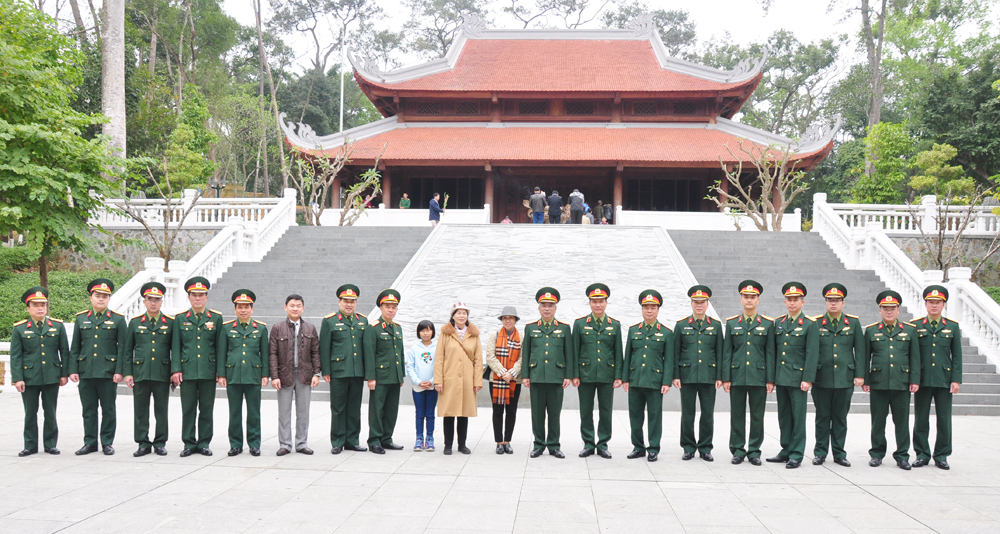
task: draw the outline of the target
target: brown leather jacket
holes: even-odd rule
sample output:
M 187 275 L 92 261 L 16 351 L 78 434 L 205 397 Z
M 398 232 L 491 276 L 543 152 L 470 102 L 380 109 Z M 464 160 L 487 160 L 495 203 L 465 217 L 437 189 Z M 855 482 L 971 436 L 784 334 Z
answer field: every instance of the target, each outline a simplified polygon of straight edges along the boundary
M 294 354 L 293 349 L 294 327 L 293 323 L 287 319 L 274 325 L 269 332 L 269 373 L 272 380 L 276 378 L 281 380 L 283 386 L 292 384 L 292 375 L 294 367 Z M 310 384 L 313 376 L 321 372 L 319 349 L 319 340 L 315 326 L 304 319 L 300 319 L 299 340 L 299 373 L 298 380 L 304 384 Z

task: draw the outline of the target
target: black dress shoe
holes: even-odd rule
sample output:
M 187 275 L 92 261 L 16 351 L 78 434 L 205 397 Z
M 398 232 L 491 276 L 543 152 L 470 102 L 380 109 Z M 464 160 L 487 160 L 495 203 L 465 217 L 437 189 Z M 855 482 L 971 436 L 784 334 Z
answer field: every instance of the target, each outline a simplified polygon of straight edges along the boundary
M 315 453 L 314 452 L 311 448 L 307 447 L 302 447 L 304 448 L 296 449 L 297 454 L 298 453 L 309 455 L 313 455 Z
M 134 458 L 135 457 L 141 457 L 147 455 L 151 452 L 150 448 L 143 447 L 139 447 L 137 451 L 133 453 Z
M 507 443 L 503 445 L 504 451 L 506 454 L 513 454 L 514 451 L 509 443 Z
M 539 457 L 543 453 L 543 449 L 541 449 L 535 448 L 534 450 L 533 448 L 529 454 L 530 459 L 531 458 L 535 458 Z
M 580 459 L 581 458 L 585 458 L 591 456 L 595 453 L 595 449 L 588 448 L 584 448 L 579 454 Z
M 651 462 L 656 462 L 658 459 L 658 453 L 653 452 L 649 452 L 651 453 L 648 453 L 648 461 Z
M 882 459 L 880 458 L 871 458 L 870 463 L 869 461 L 869 466 L 874 467 L 879 467 L 882 463 Z
M 282 447 L 281 449 L 280 447 L 276 454 L 278 457 L 290 454 L 291 451 L 289 449 Z
M 769 463 L 787 463 L 789 459 L 788 457 L 779 455 L 769 458 L 765 459 Z
M 154 447 L 153 450 L 156 455 L 161 456 L 166 456 L 167 454 L 165 447 Z
M 114 454 L 115 452 L 114 448 L 110 445 L 104 445 L 102 449 L 104 455 L 109 455 L 109 456 Z
M 238 455 L 242 453 L 242 448 L 240 447 L 232 447 L 228 452 L 228 456 L 232 457 Z
M 43 452 L 54 455 L 58 455 L 60 454 L 60 450 L 54 447 L 45 447 Z
M 844 467 L 850 467 L 851 463 L 845 458 L 835 458 L 833 462 Z
M 565 454 L 560 450 L 550 450 L 550 455 L 551 455 L 559 459 L 563 459 L 565 458 Z
M 213 454 L 211 450 L 209 448 L 205 447 L 206 448 L 201 448 L 198 452 L 202 455 L 208 457 L 212 456 Z
M 367 452 L 368 448 L 363 446 L 357 445 L 353 446 L 345 446 L 344 449 L 345 450 L 356 452 Z
M 825 462 L 825 458 L 819 457 L 814 457 L 812 461 L 812 464 L 817 466 L 821 465 Z
M 911 465 L 912 468 L 919 468 L 928 465 L 928 461 L 921 458 L 917 458 Z
M 383 448 L 389 450 L 402 450 L 404 446 L 396 444 L 393 442 L 391 442 L 383 446 Z
M 738 456 L 733 456 L 731 463 L 734 465 L 738 465 L 744 462 L 744 457 Z
M 935 461 L 935 466 L 943 470 L 950 470 L 950 466 L 945 459 L 940 461 Z
M 786 464 L 786 469 L 795 469 L 801 466 L 801 460 L 790 459 Z
M 249 451 L 251 455 L 257 457 L 261 455 L 261 452 L 259 448 L 253 447 L 249 447 Z
M 335 454 L 339 454 L 343 451 L 343 447 L 334 447 L 331 449 L 331 453 L 337 455 Z
M 685 452 L 682 456 L 682 460 L 687 461 L 692 459 L 695 457 L 695 453 L 691 452 Z
M 502 444 L 497 444 L 496 449 L 496 453 L 497 455 L 501 455 L 504 454 L 504 445 Z
M 458 446 L 458 451 L 462 453 L 467 455 L 471 454 L 472 451 L 466 446 Z
M 377 454 L 385 454 L 385 450 L 382 446 L 378 445 L 375 445 L 371 447 L 370 452 Z
M 33 449 L 25 449 L 19 452 L 18 455 L 20 457 L 25 457 L 34 454 L 38 452 L 37 448 Z
M 451 455 L 453 454 L 453 450 L 452 447 L 448 446 L 445 446 L 443 453 L 445 455 Z
M 714 462 L 714 457 L 710 454 L 712 453 L 701 453 L 700 456 L 703 460 L 709 462 Z
M 597 454 L 601 457 L 605 459 L 611 459 L 612 457 L 611 453 L 608 450 L 604 449 L 599 449 L 598 451 L 597 449 Z
M 77 455 L 84 455 L 96 452 L 98 451 L 98 447 L 95 445 L 85 445 L 74 453 Z
M 748 459 L 751 465 L 757 466 L 761 466 L 762 462 L 759 457 L 753 457 Z
M 902 461 L 897 461 L 897 465 L 900 469 L 905 470 L 911 470 L 911 466 L 908 460 L 900 460 Z
M 179 456 L 183 458 L 183 457 L 187 457 L 192 455 L 196 451 L 193 449 L 183 449 Z
M 626 456 L 627 459 L 635 459 L 639 458 L 644 457 L 647 455 L 646 451 L 642 450 L 635 449 Z

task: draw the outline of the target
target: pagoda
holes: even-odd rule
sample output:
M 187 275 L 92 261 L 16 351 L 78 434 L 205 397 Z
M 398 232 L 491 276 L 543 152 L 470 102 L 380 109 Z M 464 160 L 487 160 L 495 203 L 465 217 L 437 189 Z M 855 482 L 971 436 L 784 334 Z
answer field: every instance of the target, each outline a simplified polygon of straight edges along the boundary
M 830 153 L 838 125 L 813 128 L 797 141 L 732 120 L 760 82 L 766 57 L 743 59 L 734 70 L 719 70 L 669 56 L 649 15 L 639 16 L 625 29 L 576 30 L 488 29 L 478 17 L 466 15 L 446 57 L 384 73 L 372 62 L 349 54 L 358 85 L 385 118 L 329 136 L 317 136 L 309 125 L 280 121 L 288 143 L 309 152 L 336 153 L 347 142 L 354 143 L 351 161 L 334 183 L 336 192 L 377 162 L 383 178 L 382 203 L 392 208 L 404 192 L 422 208 L 434 192 L 449 193 L 451 208 L 479 208 L 489 203 L 495 223 L 508 216 L 515 222 L 531 222 L 523 203 L 538 185 L 548 194 L 557 189 L 565 200 L 573 189 L 579 189 L 592 207 L 600 200 L 628 210 L 711 211 L 719 209 L 706 197 L 710 185 L 724 178 L 723 165 L 752 164 L 739 149 L 740 142 L 790 148 L 799 169 L 811 169 Z M 332 194 L 331 207 L 339 207 L 340 195 Z

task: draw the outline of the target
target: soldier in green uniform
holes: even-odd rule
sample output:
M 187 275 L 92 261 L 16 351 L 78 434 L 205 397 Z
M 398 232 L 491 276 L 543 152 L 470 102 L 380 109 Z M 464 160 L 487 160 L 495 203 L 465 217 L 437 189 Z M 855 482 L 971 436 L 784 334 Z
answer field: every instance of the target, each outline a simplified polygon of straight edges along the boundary
M 682 411 L 681 418 L 680 443 L 684 451 L 682 460 L 691 460 L 697 450 L 702 460 L 713 462 L 714 410 L 716 391 L 722 384 L 723 340 L 723 325 L 718 320 L 714 321 L 706 315 L 712 291 L 705 285 L 695 285 L 688 290 L 693 314 L 677 321 L 673 332 L 675 363 L 673 374 L 673 386 L 680 390 Z M 696 400 L 700 401 L 701 413 L 697 440 L 694 428 Z
M 746 457 L 753 466 L 761 466 L 760 449 L 764 436 L 763 424 L 767 395 L 774 390 L 774 367 L 767 362 L 772 362 L 775 349 L 773 335 L 773 319 L 758 314 L 757 309 L 763 288 L 757 281 L 745 280 L 737 286 L 744 310 L 742 314 L 728 318 L 726 322 L 722 370 L 723 389 L 730 394 L 731 413 L 730 450 L 733 455 L 731 463 L 735 465 L 742 463 Z M 749 448 L 747 447 L 746 414 L 748 401 L 750 414 Z
M 788 313 L 775 319 L 773 333 L 775 353 L 767 365 L 774 368 L 774 379 L 777 402 L 781 450 L 776 456 L 767 459 L 768 462 L 785 463 L 788 469 L 798 468 L 801 464 L 806 443 L 806 421 L 808 394 L 816 375 L 819 355 L 819 337 L 815 321 L 804 315 L 802 309 L 807 291 L 804 285 L 798 282 L 788 282 L 781 288 Z
M 663 301 L 660 293 L 650 288 L 640 293 L 638 300 L 642 308 L 643 321 L 629 327 L 625 347 L 623 369 L 623 388 L 628 394 L 631 435 L 633 450 L 627 456 L 628 460 L 648 456 L 649 463 L 657 461 L 662 433 L 662 398 L 669 390 L 672 379 L 673 361 L 673 342 L 671 330 L 656 319 Z M 643 429 L 644 410 L 648 419 L 648 448 L 644 442 Z
M 400 298 L 399 292 L 393 289 L 386 289 L 379 294 L 376 300 L 381 316 L 379 320 L 370 322 L 369 326 L 365 328 L 363 342 L 364 366 L 365 376 L 370 393 L 369 400 L 369 432 L 368 445 L 372 453 L 385 454 L 385 449 L 394 450 L 402 450 L 402 446 L 391 442 L 397 418 L 400 392 L 405 374 L 403 340 L 401 327 L 393 321 L 398 309 Z
M 81 311 L 76 315 L 68 368 L 69 379 L 78 383 L 84 423 L 84 446 L 74 454 L 83 455 L 98 451 L 98 405 L 101 410 L 100 440 L 104 455 L 114 455 L 113 443 L 116 430 L 116 410 L 117 384 L 123 380 L 121 373 L 116 373 L 117 361 L 123 357 L 127 333 L 127 325 L 122 314 L 108 309 L 108 303 L 115 286 L 111 280 L 98 278 L 88 284 L 92 309 Z
M 952 394 L 959 393 L 962 382 L 962 334 L 958 323 L 942 316 L 949 294 L 947 289 L 939 285 L 933 285 L 926 288 L 923 293 L 927 315 L 917 325 L 921 357 L 920 388 L 914 395 L 915 422 L 913 432 L 913 444 L 917 458 L 911 467 L 921 467 L 928 464 L 932 458 L 937 467 L 946 470 L 951 469 L 946 459 L 952 453 Z M 929 431 L 930 404 L 933 399 L 936 413 L 936 439 L 932 455 L 929 441 Z
M 21 393 L 25 413 L 24 426 L 24 449 L 18 453 L 19 458 L 38 453 L 38 433 L 37 416 L 40 398 L 44 416 L 43 445 L 45 453 L 56 455 L 61 452 L 57 449 L 58 431 L 56 416 L 58 388 L 67 383 L 67 365 L 70 354 L 64 323 L 60 320 L 48 317 L 48 290 L 42 287 L 33 287 L 26 291 L 20 299 L 26 304 L 30 319 L 17 322 L 13 326 L 10 349 L 10 367 L 11 377 L 16 390 Z
M 269 380 L 268 359 L 268 332 L 265 323 L 252 319 L 253 305 L 257 297 L 251 290 L 239 289 L 231 295 L 237 319 L 224 322 L 218 332 L 217 345 L 217 373 L 219 385 L 226 388 L 229 405 L 229 438 L 231 447 L 227 456 L 235 456 L 242 453 L 244 436 L 242 411 L 244 399 L 247 407 L 246 430 L 246 440 L 251 455 L 260 456 L 261 431 L 260 416 L 261 388 L 266 386 Z
M 815 411 L 815 441 L 813 464 L 820 465 L 824 463 L 828 451 L 832 443 L 834 463 L 850 468 L 850 463 L 846 458 L 845 444 L 847 429 L 847 419 L 855 386 L 862 386 L 864 382 L 863 356 L 865 348 L 864 333 L 857 316 L 843 313 L 844 301 L 847 295 L 846 287 L 838 283 L 830 283 L 823 288 L 827 314 L 815 317 L 819 336 L 819 362 L 812 394 Z
M 526 325 L 522 339 L 522 385 L 530 391 L 532 426 L 534 440 L 530 458 L 538 458 L 547 447 L 550 454 L 561 459 L 566 457 L 560 449 L 560 414 L 562 407 L 564 389 L 570 385 L 574 359 L 570 325 L 559 321 L 554 318 L 560 297 L 559 291 L 550 287 L 543 287 L 536 292 L 536 300 L 541 318 Z M 548 432 L 546 435 L 546 417 L 548 417 Z
M 212 456 L 209 446 L 213 436 L 213 417 L 217 383 L 217 350 L 216 343 L 223 321 L 222 313 L 206 308 L 211 283 L 204 277 L 193 277 L 185 282 L 184 286 L 191 305 L 190 309 L 176 316 L 171 355 L 172 381 L 175 386 L 179 384 L 182 414 L 182 437 L 184 448 L 179 456 L 187 457 L 195 453 Z
M 168 409 L 171 374 L 171 351 L 175 320 L 171 316 L 161 313 L 161 309 L 165 286 L 157 282 L 148 282 L 141 287 L 146 313 L 133 317 L 129 322 L 124 355 L 119 361 L 118 374 L 124 375 L 126 385 L 133 389 L 134 417 L 134 433 L 138 449 L 132 456 L 139 457 L 149 454 L 153 450 L 159 456 L 166 456 L 165 444 L 168 438 Z M 153 402 L 156 425 L 153 441 L 149 440 L 149 414 L 150 396 Z
M 596 283 L 589 286 L 586 291 L 592 313 L 576 320 L 572 328 L 574 361 L 571 374 L 574 386 L 578 387 L 580 403 L 581 433 L 585 447 L 578 456 L 585 458 L 596 453 L 607 460 L 613 457 L 607 449 L 612 433 L 614 389 L 622 385 L 622 354 L 621 323 L 607 316 L 605 312 L 610 291 L 606 284 Z M 593 413 L 595 392 L 598 400 L 599 420 L 595 441 Z
M 331 428 L 331 453 L 338 454 L 345 449 L 364 453 L 368 449 L 360 444 L 361 408 L 365 374 L 365 360 L 363 346 L 365 330 L 369 327 L 367 317 L 355 312 L 360 290 L 354 284 L 344 284 L 337 289 L 339 311 L 325 316 L 320 328 L 320 356 L 323 379 L 330 384 Z
M 910 394 L 919 391 L 921 359 L 917 329 L 912 324 L 899 321 L 898 316 L 902 298 L 896 291 L 888 290 L 878 294 L 877 299 L 882 321 L 868 325 L 865 332 L 866 346 L 864 362 L 865 373 L 863 390 L 870 393 L 870 405 L 872 425 L 871 434 L 870 467 L 880 466 L 888 448 L 885 433 L 886 419 L 891 409 L 895 429 L 896 449 L 892 456 L 902 470 L 910 470 L 909 457 L 910 436 L 909 431 L 909 416 Z

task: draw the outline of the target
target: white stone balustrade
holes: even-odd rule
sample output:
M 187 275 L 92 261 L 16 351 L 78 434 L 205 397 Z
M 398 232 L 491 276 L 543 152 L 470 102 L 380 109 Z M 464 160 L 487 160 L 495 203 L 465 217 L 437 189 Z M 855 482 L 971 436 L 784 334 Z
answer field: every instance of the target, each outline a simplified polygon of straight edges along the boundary
M 224 228 L 231 217 L 240 217 L 245 221 L 260 222 L 281 203 L 283 197 L 267 198 L 213 198 L 204 196 L 195 203 L 194 207 L 183 221 L 183 228 L 200 229 Z M 185 189 L 181 198 L 172 200 L 169 210 L 164 199 L 134 199 L 129 201 L 133 210 L 139 211 L 143 219 L 154 228 L 162 228 L 164 217 L 168 220 L 170 227 L 174 227 L 194 201 L 197 191 L 193 189 Z M 124 212 L 125 201 L 121 199 L 105 199 L 104 204 L 112 209 L 99 212 L 89 221 L 94 225 L 99 225 L 106 229 L 143 229 L 142 224 Z
M 429 210 L 426 206 L 406 209 L 390 208 L 380 203 L 376 209 L 369 208 L 355 221 L 354 226 L 384 226 L 407 227 L 425 227 L 430 226 L 429 217 Z M 462 224 L 488 224 L 492 223 L 491 206 L 485 203 L 482 209 L 458 209 L 450 208 L 441 214 L 441 223 Z M 325 226 L 338 226 L 342 209 L 336 208 L 327 208 L 320 217 L 320 225 Z
M 620 205 L 616 207 L 615 224 L 627 226 L 656 226 L 668 230 L 737 231 L 737 224 L 740 231 L 759 231 L 756 225 L 750 217 L 730 211 L 718 212 L 641 211 L 623 210 Z M 782 232 L 801 232 L 801 210 L 797 208 L 793 212 L 784 214 L 782 220 Z M 770 220 L 767 227 L 771 228 Z
M 828 205 L 844 222 L 849 228 L 875 228 L 891 234 L 904 234 L 919 235 L 922 229 L 925 234 L 936 234 L 938 230 L 938 198 L 932 194 L 921 198 L 920 204 L 912 206 L 902 205 L 868 204 L 853 204 L 841 203 Z M 993 212 L 994 206 L 953 206 L 946 207 L 944 222 L 946 235 L 952 235 L 957 232 L 970 210 L 974 212 L 964 234 L 971 236 L 996 235 L 1000 222 L 1000 217 Z

